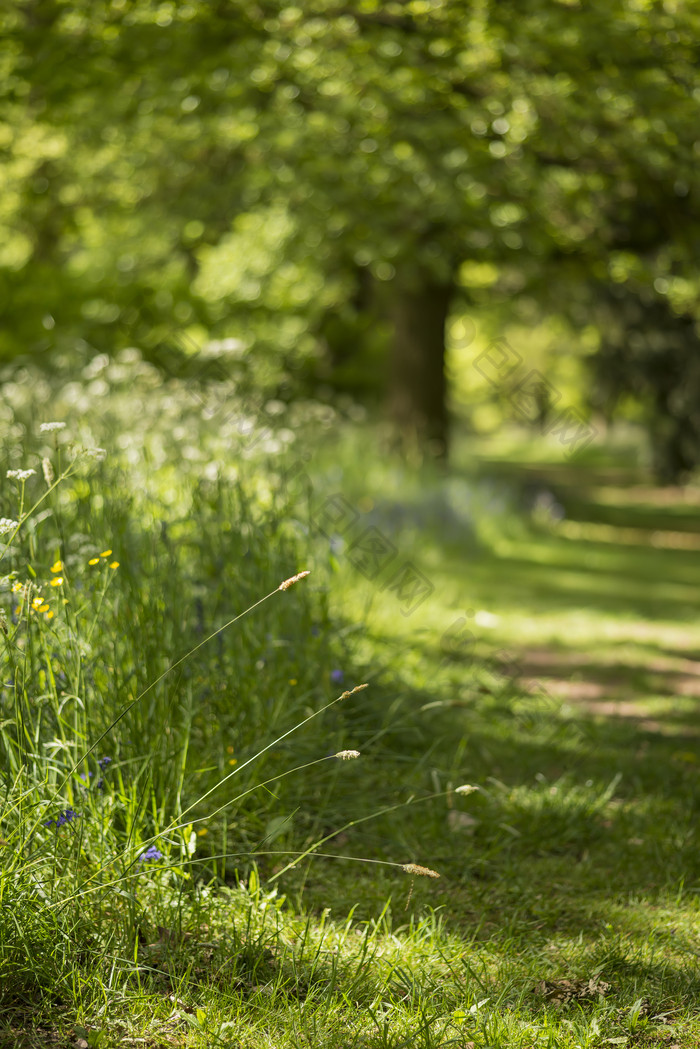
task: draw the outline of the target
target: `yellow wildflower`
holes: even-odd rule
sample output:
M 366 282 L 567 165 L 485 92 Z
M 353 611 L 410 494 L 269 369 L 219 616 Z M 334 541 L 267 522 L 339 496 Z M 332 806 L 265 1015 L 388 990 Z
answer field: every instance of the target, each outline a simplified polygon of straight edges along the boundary
M 54 574 L 63 570 L 63 564 L 61 560 L 57 560 L 51 567 L 50 571 Z
M 104 558 L 109 557 L 112 553 L 112 549 L 108 549 L 100 553 L 100 557 Z
M 61 586 L 63 583 L 63 577 L 59 576 L 52 580 L 50 585 L 54 587 Z
M 118 568 L 120 563 L 117 561 L 112 561 L 109 566 L 112 570 Z
M 94 565 L 98 563 L 99 563 L 99 558 L 96 557 L 89 560 L 88 564 L 90 565 Z

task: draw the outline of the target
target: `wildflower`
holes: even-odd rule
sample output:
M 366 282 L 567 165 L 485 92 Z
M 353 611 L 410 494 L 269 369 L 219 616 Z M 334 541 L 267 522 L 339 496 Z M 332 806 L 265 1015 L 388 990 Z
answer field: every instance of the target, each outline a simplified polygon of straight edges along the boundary
M 66 423 L 64 422 L 48 422 L 40 424 L 40 433 L 56 432 L 65 429 Z
M 61 560 L 58 560 L 51 566 L 50 571 L 53 573 L 61 572 L 63 569 L 63 564 Z
M 8 532 L 12 531 L 17 528 L 19 524 L 16 520 L 5 518 L 0 518 L 0 536 Z
M 455 789 L 455 793 L 462 795 L 467 795 L 472 793 L 478 790 L 478 787 L 469 784 L 465 784 L 460 786 Z
M 417 864 L 410 863 L 401 865 L 401 868 L 407 873 L 415 875 L 428 877 L 436 879 L 440 877 L 439 873 L 433 870 Z
M 114 569 L 118 568 L 120 563 L 118 561 L 114 561 L 109 564 L 109 568 Z
M 99 558 L 96 557 L 91 559 L 88 562 L 89 565 L 94 565 L 99 563 Z
M 54 612 L 50 610 L 46 613 L 46 619 L 49 620 L 53 618 L 54 616 Z
M 55 822 L 56 829 L 66 823 L 70 823 L 80 815 L 74 811 L 74 809 L 69 807 L 59 813 L 56 819 L 52 819 L 45 822 L 43 826 L 52 826 Z
M 43 613 L 48 612 L 50 608 L 51 607 L 47 604 L 44 603 L 39 606 L 38 610 Z
M 53 587 L 57 587 L 63 584 L 64 580 L 62 576 L 58 576 L 51 580 L 50 585 Z
M 50 461 L 46 456 L 42 460 L 42 471 L 47 487 L 51 487 L 55 478 L 54 470 Z
M 159 851 L 155 845 L 152 845 L 144 852 L 139 856 L 139 862 L 155 862 L 164 858 L 163 854 Z
M 350 760 L 358 758 L 360 756 L 360 752 L 356 750 L 344 750 L 336 753 L 334 756 L 341 760 Z
M 84 454 L 98 461 L 103 461 L 106 457 L 107 453 L 105 449 L 97 447 L 94 448 L 84 449 Z
M 285 591 L 297 582 L 306 577 L 310 574 L 311 571 L 305 570 L 285 580 L 279 585 L 278 590 Z
M 15 582 L 12 587 L 12 593 L 17 593 L 23 590 L 24 589 L 23 585 L 19 582 Z
M 330 674 L 331 681 L 337 683 L 342 683 L 344 676 L 342 669 L 333 669 Z
M 103 756 L 98 762 L 99 767 L 103 770 L 112 762 L 112 758 L 108 756 Z
M 37 608 L 44 603 L 44 599 L 40 596 L 36 596 L 32 601 L 32 607 Z
M 289 680 L 289 685 L 293 686 L 297 684 L 297 680 L 296 678 L 292 678 L 290 679 Z
M 20 481 L 24 481 L 37 472 L 33 469 L 21 470 L 8 470 L 5 476 L 9 479 L 16 479 Z
M 202 828 L 196 832 L 198 837 L 202 837 L 206 836 L 209 832 L 207 828 Z

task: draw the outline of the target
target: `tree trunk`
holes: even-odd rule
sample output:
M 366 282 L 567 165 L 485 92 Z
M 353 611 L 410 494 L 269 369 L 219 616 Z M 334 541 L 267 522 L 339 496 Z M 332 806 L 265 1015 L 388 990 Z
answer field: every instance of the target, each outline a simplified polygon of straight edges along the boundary
M 393 324 L 393 336 L 390 354 L 389 389 L 389 411 L 404 449 L 420 449 L 439 459 L 447 459 L 449 435 L 446 399 L 445 357 L 445 327 L 453 291 L 452 287 L 416 270 L 409 275 L 399 273 L 388 289 L 391 296 L 390 313 Z

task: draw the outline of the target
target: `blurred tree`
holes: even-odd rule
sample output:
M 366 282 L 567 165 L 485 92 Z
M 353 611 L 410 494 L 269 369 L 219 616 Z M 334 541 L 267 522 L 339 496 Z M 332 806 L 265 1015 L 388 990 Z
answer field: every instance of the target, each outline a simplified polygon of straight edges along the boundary
M 593 309 L 595 288 L 614 285 L 667 296 L 672 315 L 698 288 L 693 222 L 697 219 L 698 48 L 700 11 L 691 0 L 591 0 L 519 0 L 321 0 L 298 6 L 277 0 L 235 5 L 194 0 L 13 0 L 0 16 L 4 40 L 1 91 L 7 120 L 0 128 L 7 161 L 2 178 L 0 274 L 5 330 L 0 352 L 44 351 L 78 335 L 99 348 L 135 341 L 156 352 L 174 323 L 194 334 L 246 332 L 248 343 L 288 371 L 313 354 L 320 338 L 348 373 L 355 359 L 375 368 L 384 332 L 388 337 L 387 401 L 401 431 L 443 455 L 448 445 L 444 371 L 444 323 L 457 295 L 466 295 L 464 262 L 489 263 L 498 269 L 493 295 L 533 296 L 551 310 Z M 356 354 L 357 340 L 372 343 L 371 353 Z

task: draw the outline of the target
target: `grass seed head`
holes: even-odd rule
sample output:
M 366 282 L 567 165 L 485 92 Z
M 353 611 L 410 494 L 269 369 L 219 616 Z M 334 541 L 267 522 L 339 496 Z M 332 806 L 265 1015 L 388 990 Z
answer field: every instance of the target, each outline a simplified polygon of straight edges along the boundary
M 279 585 L 278 590 L 285 591 L 297 582 L 311 574 L 309 570 L 305 570 L 285 580 Z
M 340 697 L 341 700 L 348 698 L 355 693 L 356 693 L 369 687 L 368 683 L 364 683 L 354 687 L 354 688 L 348 691 L 343 692 Z
M 402 870 L 412 875 L 423 876 L 435 879 L 440 877 L 439 873 L 429 868 L 419 865 L 411 863 L 401 865 Z
M 341 760 L 350 760 L 358 758 L 360 756 L 360 752 L 356 750 L 343 750 L 338 752 L 333 756 Z

